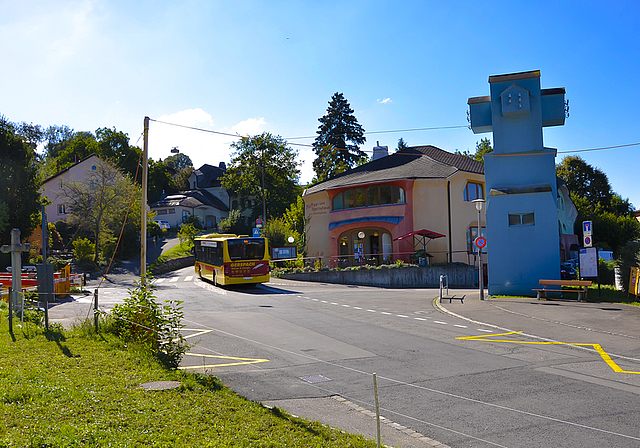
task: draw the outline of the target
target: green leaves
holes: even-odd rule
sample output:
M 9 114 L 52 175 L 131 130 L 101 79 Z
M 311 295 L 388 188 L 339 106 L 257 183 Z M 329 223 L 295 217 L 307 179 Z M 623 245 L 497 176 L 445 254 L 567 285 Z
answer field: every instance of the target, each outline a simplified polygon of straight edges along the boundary
M 231 145 L 235 152 L 228 168 L 221 181 L 222 185 L 233 193 L 235 197 L 239 199 L 238 203 L 240 211 L 251 210 L 251 220 L 260 217 L 265 218 L 282 216 L 289 205 L 295 201 L 301 189 L 298 185 L 298 180 L 300 173 L 296 159 L 297 152 L 289 147 L 281 137 L 266 132 L 252 137 L 244 137 L 238 142 Z M 266 216 L 263 216 L 263 203 L 266 210 Z
M 167 300 L 162 304 L 157 303 L 154 293 L 155 288 L 151 282 L 151 276 L 146 276 L 136 283 L 136 288 L 129 290 L 129 297 L 121 304 L 115 305 L 111 314 L 109 327 L 111 331 L 126 342 L 135 342 L 148 350 L 167 366 L 171 368 L 177 368 L 184 354 L 189 347 L 181 333 L 184 314 L 182 310 L 182 301 Z

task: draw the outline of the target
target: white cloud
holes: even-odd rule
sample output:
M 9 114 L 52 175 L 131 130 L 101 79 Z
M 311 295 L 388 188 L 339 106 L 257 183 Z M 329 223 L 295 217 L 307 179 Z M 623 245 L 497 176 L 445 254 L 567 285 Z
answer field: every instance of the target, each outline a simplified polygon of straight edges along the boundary
M 262 133 L 265 125 L 266 125 L 266 121 L 262 118 L 258 119 L 250 118 L 246 120 L 239 123 L 231 128 L 231 132 L 239 134 L 241 136 L 247 136 L 256 135 Z
M 163 115 L 150 123 L 149 138 L 149 157 L 155 160 L 164 159 L 171 155 L 171 149 L 176 146 L 180 152 L 190 157 L 196 169 L 205 164 L 218 166 L 220 162 L 230 163 L 232 150 L 229 146 L 239 138 L 228 135 L 218 134 L 237 134 L 241 136 L 260 134 L 266 124 L 265 118 L 250 118 L 240 122 L 228 129 L 215 128 L 212 116 L 201 108 L 182 110 L 173 114 Z M 181 125 L 186 127 L 173 126 L 165 123 Z M 217 133 L 206 131 L 216 131 Z
M 382 100 L 378 99 L 377 102 L 381 104 L 386 104 L 392 102 L 391 98 L 386 98 Z

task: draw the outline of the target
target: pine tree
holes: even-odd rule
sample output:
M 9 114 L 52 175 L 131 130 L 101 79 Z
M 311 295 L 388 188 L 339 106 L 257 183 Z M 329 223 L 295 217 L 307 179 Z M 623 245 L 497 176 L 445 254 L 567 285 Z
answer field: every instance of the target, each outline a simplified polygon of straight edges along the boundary
M 367 159 L 366 155 L 358 146 L 365 143 L 364 130 L 357 120 L 348 102 L 341 93 L 336 92 L 332 97 L 326 114 L 319 119 L 320 124 L 314 144 L 314 150 L 317 156 L 313 163 L 314 170 L 318 181 L 322 181 L 348 170 Z

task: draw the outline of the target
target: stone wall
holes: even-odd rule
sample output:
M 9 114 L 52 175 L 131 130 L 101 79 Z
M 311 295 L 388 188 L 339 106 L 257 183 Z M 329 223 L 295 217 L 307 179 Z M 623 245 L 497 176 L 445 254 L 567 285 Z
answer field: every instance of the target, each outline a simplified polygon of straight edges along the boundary
M 448 276 L 449 287 L 460 287 L 471 288 L 476 285 L 477 273 L 474 267 L 462 264 L 453 265 L 416 267 L 409 267 L 381 269 L 338 271 L 325 271 L 301 273 L 292 273 L 281 275 L 285 279 L 329 283 L 398 288 L 437 288 L 440 284 L 440 275 L 444 274 Z
M 185 256 L 187 257 L 182 257 L 168 260 L 165 262 L 153 268 L 152 271 L 154 275 L 162 274 L 179 269 L 186 267 L 195 265 L 195 256 Z

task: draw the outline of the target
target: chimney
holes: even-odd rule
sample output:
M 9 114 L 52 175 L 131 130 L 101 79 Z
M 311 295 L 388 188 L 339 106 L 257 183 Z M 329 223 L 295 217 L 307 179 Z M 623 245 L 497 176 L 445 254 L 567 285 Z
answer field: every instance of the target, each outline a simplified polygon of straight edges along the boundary
M 223 170 L 226 170 L 226 166 L 225 162 L 220 162 L 219 164 L 219 168 Z
M 377 140 L 376 145 L 373 149 L 373 161 L 386 156 L 388 155 L 388 146 L 380 146 L 379 141 L 378 142 Z

